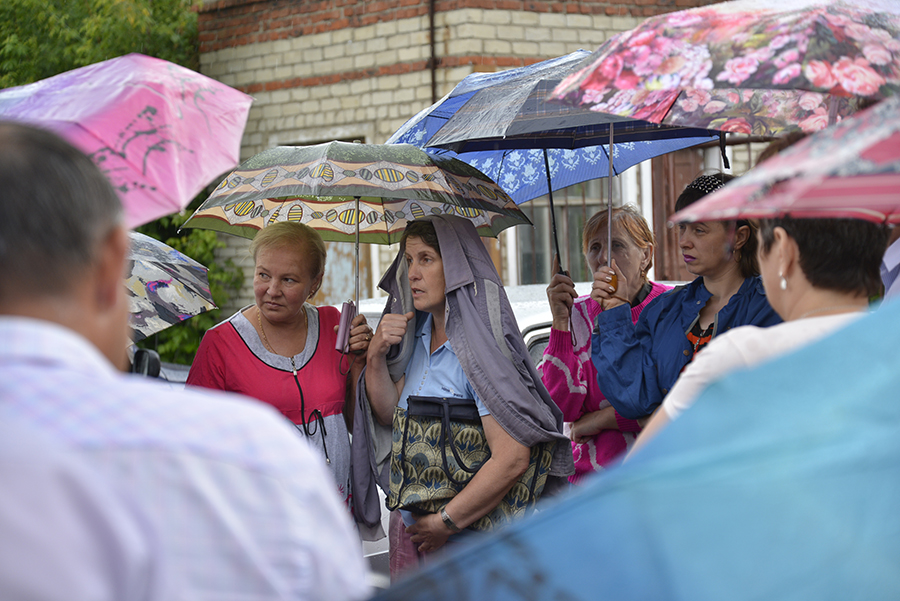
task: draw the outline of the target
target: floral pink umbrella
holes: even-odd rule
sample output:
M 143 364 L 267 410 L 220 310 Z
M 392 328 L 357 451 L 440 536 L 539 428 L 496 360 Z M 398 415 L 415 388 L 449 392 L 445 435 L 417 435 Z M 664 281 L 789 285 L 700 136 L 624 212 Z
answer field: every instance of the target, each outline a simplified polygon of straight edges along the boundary
M 784 216 L 803 218 L 855 218 L 881 223 L 900 223 L 900 96 L 895 96 L 869 109 L 804 139 L 713 193 L 672 216 L 672 222 L 689 222 Z
M 900 91 L 900 2 L 893 0 L 737 0 L 656 16 L 608 41 L 554 90 L 554 98 L 603 112 L 661 123 L 767 136 L 780 135 L 795 128 L 810 133 L 855 112 L 862 99 L 879 100 Z
M 134 227 L 183 209 L 208 184 L 238 164 L 241 139 L 252 99 L 239 91 L 181 66 L 139 54 L 130 54 L 67 72 L 30 84 L 0 91 L 0 119 L 23 121 L 55 131 L 88 154 L 105 173 L 119 193 L 125 208 L 127 226 Z

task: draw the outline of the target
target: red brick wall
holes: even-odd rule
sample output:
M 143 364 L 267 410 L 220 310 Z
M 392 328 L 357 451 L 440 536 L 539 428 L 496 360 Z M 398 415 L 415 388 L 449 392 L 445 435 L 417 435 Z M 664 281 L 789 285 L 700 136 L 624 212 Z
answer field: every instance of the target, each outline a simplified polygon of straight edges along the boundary
M 199 7 L 199 33 L 201 54 L 225 48 L 374 24 L 380 22 L 426 15 L 429 9 L 429 0 L 324 0 L 317 2 L 290 0 L 216 0 Z M 642 17 L 714 3 L 719 0 L 578 0 L 564 1 L 542 0 L 437 0 L 435 6 L 437 12 L 467 8 L 512 10 L 541 13 L 598 14 Z

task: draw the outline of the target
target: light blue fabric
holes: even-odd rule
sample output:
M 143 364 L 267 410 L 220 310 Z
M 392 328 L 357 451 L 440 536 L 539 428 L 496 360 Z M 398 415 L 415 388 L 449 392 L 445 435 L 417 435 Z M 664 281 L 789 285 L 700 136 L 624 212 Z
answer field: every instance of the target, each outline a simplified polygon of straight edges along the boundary
M 408 408 L 408 396 L 424 396 L 474 399 L 480 416 L 490 415 L 490 412 L 478 396 L 466 377 L 457 357 L 448 340 L 432 354 L 429 350 L 431 345 L 433 316 L 425 313 L 425 318 L 417 325 L 414 351 L 406 369 L 406 376 L 398 405 L 402 408 Z
M 896 397 L 900 386 L 900 303 L 886 303 L 876 312 L 823 340 L 758 368 L 733 374 L 709 387 L 693 407 L 628 462 L 601 474 L 560 502 L 495 534 L 481 544 L 467 546 L 395 586 L 377 598 L 438 601 L 445 599 L 638 599 L 712 601 L 859 599 L 883 601 L 900 599 L 900 404 Z

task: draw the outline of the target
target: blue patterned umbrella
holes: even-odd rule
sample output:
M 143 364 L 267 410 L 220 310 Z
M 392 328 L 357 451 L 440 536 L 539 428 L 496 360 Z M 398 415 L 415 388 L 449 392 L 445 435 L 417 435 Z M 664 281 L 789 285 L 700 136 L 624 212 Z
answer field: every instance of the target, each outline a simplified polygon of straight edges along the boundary
M 613 173 L 617 174 L 649 158 L 702 143 L 719 140 L 717 131 L 658 126 L 649 122 L 612 116 L 559 104 L 542 102 L 554 83 L 591 55 L 583 50 L 567 55 L 520 68 L 496 73 L 474 73 L 464 78 L 447 96 L 410 119 L 388 139 L 387 144 L 406 143 L 440 153 L 434 146 L 440 145 L 456 153 L 450 155 L 474 166 L 494 180 L 519 204 L 571 185 L 609 175 L 609 124 L 614 123 Z M 544 148 L 550 165 L 549 187 L 544 162 Z
M 555 216 L 553 210 L 552 192 L 584 181 L 617 174 L 649 158 L 720 138 L 717 132 L 658 125 L 644 121 L 613 116 L 560 104 L 543 102 L 557 83 L 591 54 L 583 50 L 567 55 L 520 68 L 492 74 L 475 73 L 466 77 L 444 98 L 411 119 L 389 138 L 387 143 L 406 143 L 429 148 L 430 152 L 445 152 L 474 166 L 499 184 L 518 205 L 544 195 L 549 195 L 554 237 L 556 242 Z M 616 144 L 610 144 L 613 131 Z

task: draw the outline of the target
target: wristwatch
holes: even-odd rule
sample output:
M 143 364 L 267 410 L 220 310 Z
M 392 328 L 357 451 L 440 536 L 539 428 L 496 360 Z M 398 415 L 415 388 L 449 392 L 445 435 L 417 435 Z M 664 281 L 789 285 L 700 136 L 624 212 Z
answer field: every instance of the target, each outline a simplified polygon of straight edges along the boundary
M 452 519 L 447 512 L 445 508 L 441 508 L 440 515 L 444 523 L 452 532 L 457 533 L 462 530 L 454 523 Z

